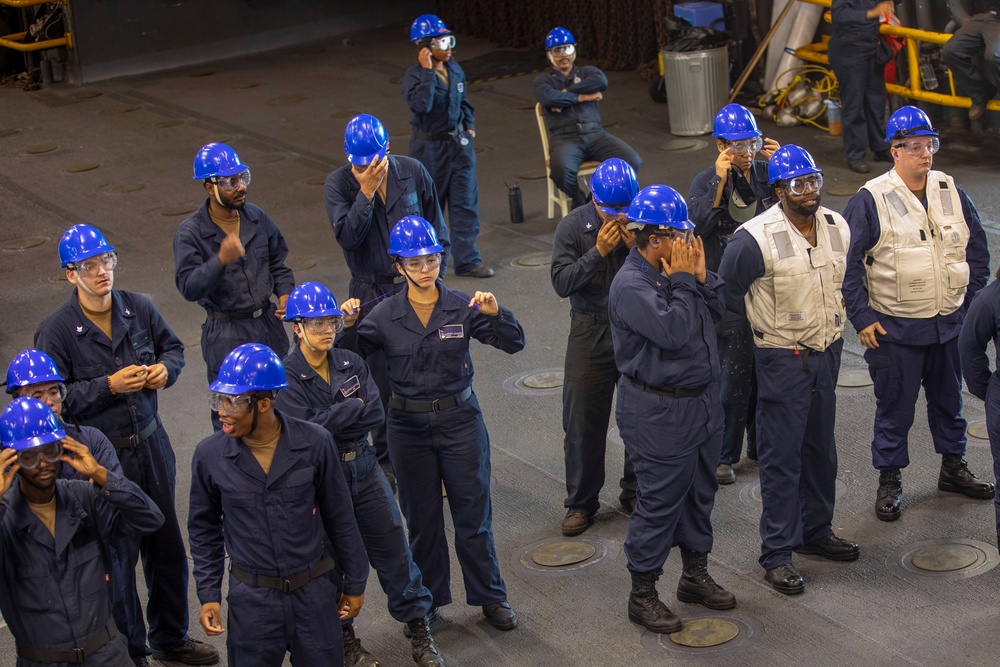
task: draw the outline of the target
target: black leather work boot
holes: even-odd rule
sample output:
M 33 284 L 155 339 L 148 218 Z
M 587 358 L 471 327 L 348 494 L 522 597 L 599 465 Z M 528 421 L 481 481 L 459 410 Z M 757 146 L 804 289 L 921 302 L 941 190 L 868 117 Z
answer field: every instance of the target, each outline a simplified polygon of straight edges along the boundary
M 900 469 L 889 469 L 880 472 L 879 485 L 875 507 L 875 512 L 878 519 L 882 521 L 889 522 L 897 520 L 901 514 L 902 486 Z
M 707 553 L 699 553 L 682 550 L 683 568 L 676 595 L 678 600 L 684 602 L 701 604 L 710 609 L 719 610 L 727 610 L 736 607 L 736 597 L 717 584 L 707 570 Z
M 943 454 L 942 463 L 939 476 L 938 489 L 947 492 L 960 493 L 970 498 L 987 500 L 995 497 L 995 487 L 993 483 L 981 481 L 977 476 L 969 470 L 967 463 L 961 455 L 955 454 Z
M 445 667 L 445 661 L 436 649 L 430 631 L 426 617 L 407 622 L 411 636 L 412 654 L 414 662 L 420 667 Z
M 360 641 L 355 634 L 352 625 L 347 625 L 342 627 L 343 634 L 344 656 L 344 661 L 345 667 L 379 667 L 380 664 L 376 658 L 363 647 Z
M 662 572 L 641 573 L 631 572 L 632 588 L 628 603 L 628 614 L 629 620 L 644 627 L 651 632 L 666 634 L 679 631 L 682 627 L 680 619 L 669 610 L 660 599 L 654 585 Z

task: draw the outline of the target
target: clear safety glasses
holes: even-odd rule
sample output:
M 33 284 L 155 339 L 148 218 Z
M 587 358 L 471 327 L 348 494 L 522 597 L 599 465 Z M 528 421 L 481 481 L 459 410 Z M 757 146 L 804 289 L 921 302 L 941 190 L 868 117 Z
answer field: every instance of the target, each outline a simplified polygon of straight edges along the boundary
M 820 173 L 817 173 L 793 178 L 788 180 L 788 189 L 794 195 L 802 195 L 808 192 L 819 192 L 823 185 L 823 175 Z
M 912 139 L 895 144 L 893 148 L 901 148 L 909 155 L 915 157 L 921 157 L 928 151 L 932 156 L 939 151 L 940 143 L 938 137 L 929 137 L 929 139 Z
M 555 56 L 569 56 L 575 54 L 575 44 L 565 44 L 563 45 L 559 45 L 549 49 L 549 52 Z
M 102 269 L 108 272 L 112 271 L 117 267 L 118 258 L 116 252 L 110 252 L 95 258 L 91 258 L 84 262 L 68 267 L 86 277 L 95 277 Z
M 438 268 L 440 264 L 440 254 L 433 254 L 422 257 L 407 258 L 402 260 L 403 267 L 409 271 L 416 272 L 426 269 L 429 270 L 434 270 Z
M 658 236 L 675 239 L 683 239 L 687 245 L 691 245 L 694 238 L 694 230 L 692 229 L 683 230 L 677 229 L 670 230 L 659 230 L 656 235 Z
M 761 137 L 752 137 L 752 138 L 727 142 L 727 148 L 731 153 L 736 155 L 755 154 L 760 151 L 763 145 L 763 141 Z
M 19 394 L 22 396 L 29 396 L 46 403 L 62 403 L 66 394 L 66 386 L 62 383 L 54 383 L 37 388 L 29 394 Z
M 253 399 L 252 394 L 243 394 L 235 396 L 213 392 L 209 392 L 210 406 L 212 411 L 221 413 L 228 416 L 247 411 Z
M 20 467 L 27 470 L 36 469 L 42 460 L 48 463 L 54 463 L 58 462 L 63 454 L 63 447 L 59 441 L 42 446 L 20 451 L 17 457 Z
M 441 37 L 431 39 L 430 44 L 431 48 L 442 51 L 454 48 L 456 44 L 456 39 L 454 35 L 448 35 Z
M 302 318 L 301 324 L 307 332 L 314 334 L 322 334 L 331 331 L 335 333 L 340 333 L 344 327 L 344 322 L 343 317 L 338 317 L 334 316 L 330 317 Z
M 241 183 L 245 188 L 251 183 L 251 174 L 249 169 L 239 174 L 232 176 L 216 176 L 211 181 L 224 190 L 234 190 L 238 188 Z

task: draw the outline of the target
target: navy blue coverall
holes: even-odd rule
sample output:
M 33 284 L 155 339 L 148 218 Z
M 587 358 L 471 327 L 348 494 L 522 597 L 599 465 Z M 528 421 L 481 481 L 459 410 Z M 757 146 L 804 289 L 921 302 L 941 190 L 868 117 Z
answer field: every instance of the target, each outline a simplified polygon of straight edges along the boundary
M 878 321 L 887 333 L 878 335 L 879 348 L 865 350 L 865 357 L 874 385 L 876 405 L 872 446 L 873 466 L 879 470 L 904 468 L 909 464 L 908 434 L 914 420 L 915 404 L 922 384 L 927 402 L 928 422 L 936 453 L 965 455 L 967 422 L 962 416 L 961 375 L 958 339 L 967 307 L 989 278 L 989 253 L 987 239 L 975 207 L 964 191 L 958 187 L 963 214 L 970 233 L 965 256 L 970 272 L 964 305 L 953 313 L 926 318 L 895 317 L 875 311 L 870 305 L 864 282 L 865 276 L 864 260 L 866 252 L 874 246 L 882 232 L 875 203 L 870 192 L 862 188 L 850 201 L 844 211 L 844 216 L 851 228 L 851 243 L 843 289 L 847 315 L 856 330 L 860 331 Z
M 587 160 L 602 161 L 615 157 L 626 160 L 637 173 L 642 165 L 642 160 L 633 148 L 620 139 L 606 132 L 602 127 L 598 102 L 578 102 L 578 95 L 607 91 L 608 79 L 602 70 L 592 66 L 575 67 L 567 77 L 553 67 L 533 80 L 535 98 L 541 105 L 550 137 L 550 168 L 551 178 L 558 188 L 571 197 L 575 208 L 585 202 L 585 195 L 580 192 L 577 177 L 580 165 Z
M 597 248 L 597 235 L 602 223 L 593 206 L 583 206 L 572 211 L 558 223 L 553 244 L 551 278 L 554 289 L 560 297 L 571 299 L 571 326 L 565 357 L 565 381 L 563 387 L 563 422 L 567 496 L 563 504 L 568 508 L 582 508 L 593 514 L 599 508 L 599 496 L 605 480 L 605 457 L 614 390 L 619 376 L 608 319 L 608 293 L 613 279 L 629 253 L 623 243 L 603 258 Z M 636 478 L 626 452 L 622 477 L 620 499 L 623 505 L 635 498 Z
M 0 501 L 0 610 L 18 645 L 31 648 L 64 650 L 83 647 L 108 628 L 112 604 L 112 594 L 109 582 L 112 544 L 152 533 L 163 523 L 163 517 L 153 502 L 135 484 L 108 468 L 107 484 L 102 489 L 88 481 L 57 479 L 55 489 L 56 509 L 54 537 L 28 506 L 17 480 Z M 93 667 L 132 667 L 125 636 L 116 632 L 107 643 L 81 663 Z M 69 662 L 38 662 L 19 657 L 15 663 L 19 667 L 64 667 Z
M 125 476 L 134 482 L 151 498 L 165 518 L 161 528 L 141 538 L 128 538 L 118 546 L 128 622 L 129 650 L 134 660 L 142 662 L 147 654 L 143 608 L 135 588 L 135 568 L 141 553 L 148 596 L 146 614 L 149 624 L 148 641 L 154 649 L 167 651 L 187 640 L 188 620 L 187 588 L 188 576 L 187 557 L 175 509 L 176 459 L 169 438 L 157 414 L 157 390 L 143 389 L 133 393 L 112 395 L 108 377 L 128 365 L 164 364 L 168 372 L 167 389 L 175 383 L 184 365 L 184 347 L 147 296 L 116 289 L 112 291 L 112 340 L 82 313 L 75 288 L 69 300 L 44 319 L 34 335 L 34 346 L 52 357 L 66 382 L 65 408 L 80 424 L 97 428 L 114 444 Z
M 748 450 L 756 450 L 755 416 L 757 396 L 753 362 L 753 345 L 749 323 L 745 319 L 728 310 L 717 326 L 719 355 L 722 372 L 720 383 L 721 398 L 725 417 L 725 426 L 720 463 L 731 465 L 740 461 L 745 431 Z M 729 205 L 736 180 L 740 181 L 742 189 L 748 189 L 754 194 L 756 216 L 777 202 L 773 186 L 768 184 L 767 161 L 757 160 L 751 163 L 750 180 L 746 181 L 738 170 L 731 170 L 729 180 L 718 207 L 714 206 L 719 180 L 714 165 L 696 175 L 690 187 L 687 199 L 690 220 L 695 223 L 695 233 L 704 243 L 707 270 L 718 272 L 725 247 L 741 223 L 734 220 L 729 213 Z
M 710 518 L 718 485 L 716 474 L 723 434 L 723 414 L 717 382 L 721 373 L 716 344 L 715 322 L 725 314 L 721 296 L 723 283 L 716 274 L 708 272 L 706 284 L 699 284 L 692 274 L 678 272 L 666 279 L 634 247 L 613 281 L 609 297 L 609 317 L 620 376 L 615 417 L 638 480 L 637 507 L 631 515 L 625 546 L 628 570 L 641 574 L 660 571 L 672 547 L 679 546 L 686 551 L 705 553 L 712 551 L 713 533 Z
M 365 363 L 355 352 L 334 348 L 327 352 L 330 382 L 323 379 L 310 365 L 297 345 L 283 362 L 289 386 L 278 394 L 276 405 L 283 413 L 324 427 L 334 437 L 344 476 L 351 494 L 355 518 L 371 564 L 387 597 L 389 613 L 398 621 L 406 622 L 422 618 L 430 611 L 432 600 L 410 551 L 400 511 L 386 477 L 377 462 L 374 448 L 368 443 L 368 432 L 384 423 L 385 417 L 377 388 Z
M 210 219 L 207 199 L 205 204 L 179 226 L 174 238 L 175 284 L 186 300 L 196 302 L 206 310 L 206 319 L 202 326 L 201 346 L 210 384 L 215 380 L 221 363 L 232 350 L 241 344 L 255 342 L 268 346 L 280 356 L 284 356 L 289 348 L 288 336 L 281 321 L 274 314 L 278 306 L 269 300 L 272 294 L 279 297 L 290 294 L 295 285 L 293 273 L 285 264 L 288 248 L 279 229 L 267 214 L 257 206 L 247 203 L 241 211 L 239 237 L 246 251 L 244 256 L 224 267 L 219 263 L 218 252 L 227 234 Z M 220 428 L 217 418 L 213 417 L 216 430 Z
M 287 651 L 296 667 L 327 667 L 344 665 L 338 606 L 340 594 L 363 595 L 369 568 L 332 437 L 324 428 L 277 413 L 283 427 L 267 474 L 243 442 L 218 431 L 199 443 L 193 456 L 190 507 L 188 526 L 194 573 L 200 603 L 220 603 L 227 553 L 232 565 L 259 576 L 289 579 L 316 566 L 324 552 L 324 530 L 333 546 L 333 557 L 343 574 L 343 591 L 338 591 L 328 576 L 316 576 L 291 592 L 243 583 L 230 572 L 228 595 L 227 650 L 229 667 L 281 666 Z
M 385 203 L 376 191 L 371 201 L 365 198 L 349 164 L 331 172 L 326 179 L 324 189 L 327 214 L 337 242 L 341 247 L 351 275 L 348 295 L 362 302 L 358 321 L 363 321 L 380 300 L 398 289 L 397 280 L 402 281 L 394 269 L 389 254 L 389 233 L 396 222 L 404 216 L 417 215 L 424 218 L 433 226 L 444 249 L 440 271 L 443 277 L 446 270 L 450 246 L 449 237 L 438 200 L 437 190 L 426 168 L 415 159 L 403 156 L 389 155 Z M 384 410 L 388 404 L 389 386 L 385 371 L 385 358 L 380 352 L 365 358 L 376 382 Z M 385 470 L 391 470 L 384 426 L 373 430 L 372 435 L 380 463 Z
M 844 150 L 848 161 L 866 160 L 868 147 L 873 153 L 888 151 L 889 147 L 884 138 L 886 93 L 885 84 L 885 63 L 878 64 L 875 59 L 879 36 L 879 17 L 868 19 L 867 12 L 876 7 L 880 0 L 833 0 L 831 8 L 832 22 L 832 34 L 828 48 L 829 61 L 838 80 L 841 100 Z
M 832 534 L 837 466 L 837 454 L 834 433 L 836 414 L 836 386 L 840 368 L 843 339 L 839 338 L 823 351 L 760 347 L 755 344 L 753 349 L 758 395 L 756 422 L 762 504 L 760 531 L 762 542 L 759 563 L 766 571 L 791 563 L 793 551 L 804 545 L 814 543 Z M 719 271 L 726 283 L 727 308 L 742 316 L 746 316 L 744 297 L 754 281 L 765 275 L 764 259 L 757 241 L 747 232 L 742 230 L 734 234 L 725 252 Z
M 402 84 L 403 97 L 412 112 L 410 123 L 414 130 L 409 147 L 409 156 L 421 162 L 432 178 L 443 207 L 447 206 L 456 275 L 465 274 L 483 263 L 476 242 L 480 228 L 479 195 L 476 173 L 475 139 L 469 132 L 475 132 L 474 108 L 467 98 L 465 74 L 456 61 L 450 59 L 444 64 L 450 82 L 446 82 L 432 69 L 413 64 L 404 74 Z
M 950 69 L 961 93 L 968 95 L 974 104 L 984 104 L 993 98 L 1000 88 L 1000 0 L 984 0 L 977 3 L 972 3 L 975 14 L 966 20 L 962 24 L 942 47 L 942 59 Z
M 474 371 L 469 349 L 471 338 L 513 355 L 525 346 L 524 332 L 511 311 L 501 306 L 499 315 L 490 317 L 468 306 L 471 296 L 449 290 L 438 280 L 439 298 L 425 328 L 407 300 L 407 287 L 378 305 L 357 327 L 357 343 L 364 355 L 380 349 L 385 352 L 391 392 L 388 420 L 389 449 L 395 468 L 407 471 L 398 481 L 400 504 L 408 525 L 412 554 L 437 607 L 451 603 L 449 554 L 443 515 L 442 481 L 446 490 L 455 529 L 455 551 L 461 565 L 468 604 L 483 606 L 507 600 L 506 584 L 502 580 L 494 542 L 490 490 L 491 469 L 489 439 L 477 399 L 471 387 Z M 442 401 L 451 407 L 433 410 L 431 401 Z

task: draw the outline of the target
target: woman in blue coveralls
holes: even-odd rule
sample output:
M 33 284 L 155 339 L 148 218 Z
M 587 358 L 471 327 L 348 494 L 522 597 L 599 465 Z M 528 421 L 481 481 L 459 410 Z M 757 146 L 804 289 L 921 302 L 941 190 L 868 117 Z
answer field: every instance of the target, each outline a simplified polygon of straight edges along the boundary
M 390 387 L 388 422 L 389 453 L 395 468 L 408 471 L 398 479 L 400 504 L 407 520 L 413 556 L 433 597 L 432 620 L 439 615 L 439 607 L 451 603 L 449 556 L 443 515 L 442 482 L 446 491 L 455 528 L 455 550 L 462 569 L 468 604 L 481 606 L 488 623 L 501 630 L 513 630 L 518 620 L 509 604 L 494 545 L 490 491 L 491 466 L 488 434 L 471 384 L 474 371 L 469 351 L 471 337 L 513 355 L 525 346 L 524 331 L 509 309 L 500 307 L 492 293 L 477 291 L 474 296 L 448 290 L 438 279 L 442 248 L 430 223 L 417 216 L 406 216 L 391 231 L 389 252 L 398 271 L 406 277 L 405 288 L 380 303 L 357 327 L 358 346 L 364 354 L 384 350 Z
M 968 309 L 959 340 L 962 371 L 967 387 L 972 394 L 985 401 L 987 429 L 994 465 L 995 479 L 1000 480 L 1000 370 L 990 372 L 990 361 L 986 352 L 990 339 L 994 342 L 994 352 L 1000 348 L 1000 269 L 997 270 L 997 280 L 978 292 Z M 998 540 L 1000 545 L 1000 494 L 996 494 L 994 500 Z
M 426 619 L 432 604 L 431 594 L 424 585 L 407 543 L 401 515 L 386 477 L 377 461 L 375 449 L 368 441 L 369 432 L 384 423 L 384 413 L 377 386 L 365 362 L 352 351 L 334 348 L 335 335 L 357 320 L 360 302 L 357 298 L 348 300 L 341 311 L 331 290 L 316 282 L 306 282 L 293 289 L 286 305 L 285 321 L 291 322 L 297 344 L 283 362 L 289 386 L 277 396 L 276 405 L 285 414 L 323 426 L 334 436 L 343 472 L 352 498 L 354 513 L 369 559 L 387 596 L 390 614 L 397 620 L 406 623 L 411 640 L 414 660 L 420 667 L 444 667 L 444 662 L 433 643 Z M 362 647 L 353 630 L 353 618 L 342 622 L 346 665 L 375 667 L 379 662 Z
M 414 129 L 409 148 L 409 155 L 424 165 L 435 183 L 443 209 L 447 206 L 453 257 L 456 275 L 486 278 L 494 276 L 494 270 L 483 264 L 476 242 L 480 226 L 478 185 L 476 176 L 475 131 L 474 108 L 467 99 L 465 73 L 453 58 L 455 38 L 439 17 L 428 14 L 417 18 L 411 26 L 410 39 L 418 48 L 418 64 L 409 67 L 403 76 L 402 89 L 403 96 L 412 112 L 410 123 Z
M 718 383 L 721 372 L 714 324 L 723 317 L 722 280 L 706 268 L 702 239 L 694 237 L 685 200 L 676 190 L 664 185 L 651 185 L 640 191 L 629 207 L 627 228 L 636 230 L 636 245 L 613 280 L 609 296 L 609 318 L 620 377 L 615 418 L 638 481 L 637 507 L 631 515 L 625 549 L 633 586 L 628 603 L 628 619 L 657 634 L 680 631 L 682 621 L 661 602 L 655 587 L 671 547 L 680 545 L 684 568 L 675 594 L 680 601 L 702 604 L 711 609 L 727 610 L 736 606 L 736 597 L 719 586 L 707 571 L 707 557 L 714 543 L 710 518 L 718 485 L 715 473 L 722 445 L 723 414 Z

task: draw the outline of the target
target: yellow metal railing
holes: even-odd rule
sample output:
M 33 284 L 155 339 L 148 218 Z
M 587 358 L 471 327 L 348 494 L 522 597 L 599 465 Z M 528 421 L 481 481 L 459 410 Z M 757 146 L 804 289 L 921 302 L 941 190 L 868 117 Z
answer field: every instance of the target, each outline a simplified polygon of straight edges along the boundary
M 919 55 L 919 42 L 925 42 L 942 45 L 950 39 L 950 34 L 890 25 L 882 23 L 880 33 L 906 38 L 906 48 L 910 87 L 894 84 L 886 83 L 887 92 L 902 97 L 947 106 L 962 108 L 971 108 L 971 98 L 954 94 L 954 86 L 952 81 L 950 95 L 923 90 L 921 86 Z M 807 45 L 795 50 L 795 56 L 802 60 L 829 66 L 829 60 L 827 54 L 827 39 L 821 42 Z M 825 7 L 831 7 L 831 0 L 797 0 Z M 1000 111 L 1000 100 L 992 100 L 987 103 L 988 110 Z M 830 12 L 824 12 L 824 20 L 831 22 Z M 951 71 L 948 78 L 951 82 Z
M 22 52 L 37 51 L 53 48 L 62 47 L 73 48 L 72 36 L 68 31 L 64 37 L 30 43 L 21 42 L 27 33 L 21 32 L 0 37 L 0 47 L 8 48 Z M 48 3 L 53 0 L 0 0 L 0 5 L 15 7 L 29 7 Z M 68 0 L 58 0 L 63 6 L 67 4 Z

